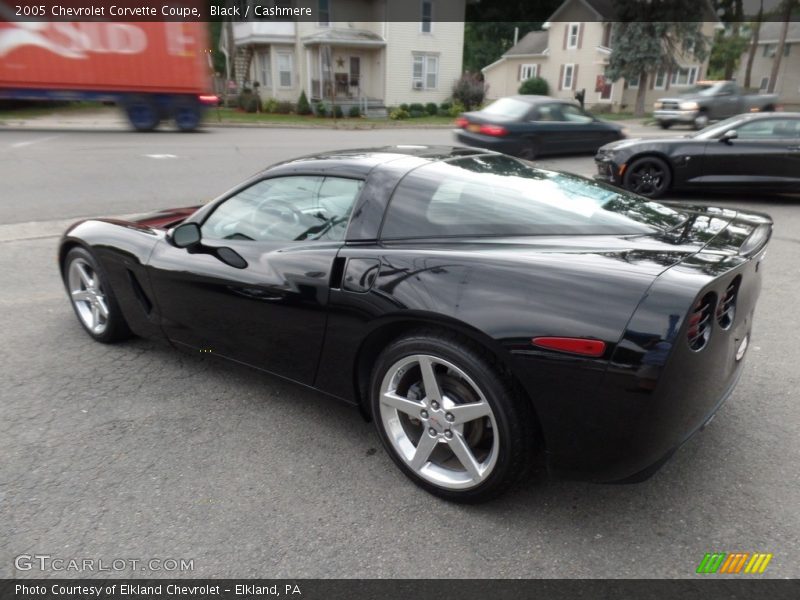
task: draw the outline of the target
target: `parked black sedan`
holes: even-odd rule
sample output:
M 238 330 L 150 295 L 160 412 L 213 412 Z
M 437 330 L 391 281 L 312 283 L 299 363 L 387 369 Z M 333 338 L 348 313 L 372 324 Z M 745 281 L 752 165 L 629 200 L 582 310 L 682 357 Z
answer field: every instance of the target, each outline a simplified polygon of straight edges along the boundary
M 596 179 L 624 187 L 639 194 L 653 198 L 662 196 L 670 190 L 751 190 L 781 192 L 800 192 L 800 113 L 779 113 L 748 113 L 729 118 L 692 135 L 678 138 L 634 139 L 611 143 L 600 148 L 595 157 L 598 173 Z
M 609 142 L 626 138 L 623 128 L 616 124 L 600 120 L 573 103 L 545 96 L 519 95 L 499 99 L 479 111 L 463 113 L 456 121 L 456 139 L 465 145 L 501 152 L 529 160 L 545 155 L 590 153 Z
M 612 481 L 645 477 L 712 416 L 737 383 L 748 342 L 763 269 L 759 269 L 773 224 L 765 215 L 691 206 L 667 207 L 583 178 L 534 168 L 509 156 L 466 148 L 412 146 L 327 153 L 274 165 L 204 206 L 169 210 L 136 220 L 91 219 L 72 225 L 60 241 L 59 266 L 73 310 L 86 332 L 98 342 L 113 343 L 133 334 L 162 339 L 186 351 L 224 358 L 280 375 L 358 406 L 374 423 L 388 454 L 410 479 L 438 496 L 465 502 L 484 500 L 506 490 L 540 459 L 554 476 Z M 270 456 L 253 456 L 253 466 L 270 469 Z

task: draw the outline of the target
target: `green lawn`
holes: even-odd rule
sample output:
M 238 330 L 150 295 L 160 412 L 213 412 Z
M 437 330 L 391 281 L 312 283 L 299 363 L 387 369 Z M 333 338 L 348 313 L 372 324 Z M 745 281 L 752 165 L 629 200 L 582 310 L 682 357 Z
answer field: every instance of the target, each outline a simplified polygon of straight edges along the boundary
M 221 123 L 236 123 L 259 124 L 282 126 L 367 129 L 372 128 L 401 127 L 448 127 L 453 125 L 454 119 L 450 117 L 429 116 L 402 120 L 355 118 L 348 117 L 335 119 L 328 117 L 322 118 L 311 115 L 307 116 L 291 114 L 246 113 L 235 109 L 225 108 L 213 108 L 208 111 L 205 119 L 208 124 Z

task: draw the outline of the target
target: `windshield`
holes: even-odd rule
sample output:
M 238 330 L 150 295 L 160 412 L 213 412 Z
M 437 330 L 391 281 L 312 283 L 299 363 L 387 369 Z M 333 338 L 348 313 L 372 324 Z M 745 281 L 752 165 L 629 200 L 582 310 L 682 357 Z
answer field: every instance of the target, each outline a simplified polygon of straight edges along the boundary
M 521 118 L 530 110 L 531 106 L 529 103 L 515 98 L 508 97 L 502 98 L 485 107 L 481 112 L 485 114 L 501 116 L 513 118 Z
M 669 207 L 578 176 L 533 168 L 512 158 L 504 156 L 480 156 L 426 165 L 411 173 L 401 182 L 391 200 L 382 233 L 382 239 L 405 239 L 435 237 L 558 235 L 580 234 L 633 235 L 652 234 L 670 230 L 685 221 L 685 215 Z
M 722 84 L 716 83 L 704 83 L 702 84 L 697 84 L 683 93 L 686 95 L 700 95 L 707 96 L 714 95 Z
M 734 116 L 707 127 L 696 133 L 689 136 L 695 139 L 714 139 L 730 128 L 737 126 L 747 121 L 747 117 L 740 115 L 738 116 Z

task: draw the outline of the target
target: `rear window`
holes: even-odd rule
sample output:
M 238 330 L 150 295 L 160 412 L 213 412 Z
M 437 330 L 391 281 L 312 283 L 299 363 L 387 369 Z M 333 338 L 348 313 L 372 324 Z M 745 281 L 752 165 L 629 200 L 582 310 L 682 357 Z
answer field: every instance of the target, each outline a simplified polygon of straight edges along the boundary
M 497 100 L 480 111 L 485 114 L 513 118 L 520 118 L 526 115 L 531 108 L 530 103 L 514 98 L 508 97 Z
M 382 239 L 408 239 L 434 237 L 595 234 L 648 234 L 673 228 L 685 220 L 681 213 L 658 203 L 650 202 L 595 182 L 572 175 L 537 169 L 507 156 L 480 156 L 430 164 L 417 169 L 403 179 L 391 199 L 382 231 Z

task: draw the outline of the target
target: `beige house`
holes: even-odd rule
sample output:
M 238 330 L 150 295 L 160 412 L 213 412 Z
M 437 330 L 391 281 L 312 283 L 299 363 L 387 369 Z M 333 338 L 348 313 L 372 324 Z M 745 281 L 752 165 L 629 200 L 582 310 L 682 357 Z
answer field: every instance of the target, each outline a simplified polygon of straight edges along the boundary
M 482 69 L 490 99 L 516 94 L 521 83 L 530 77 L 539 76 L 548 82 L 551 96 L 573 100 L 577 91 L 585 89 L 585 103 L 587 107 L 612 111 L 632 109 L 638 89 L 638 81 L 606 80 L 605 73 L 611 51 L 611 31 L 615 16 L 612 2 L 605 0 L 566 0 L 550 17 L 541 30 L 528 33 L 498 60 Z M 707 73 L 708 59 L 701 61 L 688 52 L 675 58 L 681 68 L 671 71 L 660 72 L 648 82 L 645 104 L 651 106 L 656 99 L 668 92 L 679 93 L 680 89 L 690 87 Z M 708 21 L 703 23 L 702 32 L 710 39 L 719 23 L 708 5 Z
M 237 51 L 237 71 L 240 81 L 259 82 L 261 96 L 296 102 L 303 90 L 311 101 L 333 101 L 346 109 L 357 104 L 370 116 L 385 114 L 387 107 L 407 103 L 442 102 L 451 96 L 453 83 L 461 76 L 464 29 L 465 0 L 418 0 L 419 19 L 410 23 L 388 20 L 386 0 L 295 0 L 293 7 L 309 6 L 318 19 L 314 22 L 283 20 L 260 20 L 233 23 L 233 30 Z
M 774 90 L 783 104 L 793 108 L 800 108 L 800 23 L 793 22 L 789 24 L 786 42 Z M 781 30 L 784 23 L 776 22 L 762 23 L 759 35 L 759 42 L 753 62 L 750 81 L 751 87 L 756 88 L 763 92 L 767 91 Z M 737 82 L 744 84 L 748 55 L 746 51 L 742 56 L 739 69 L 736 75 Z

